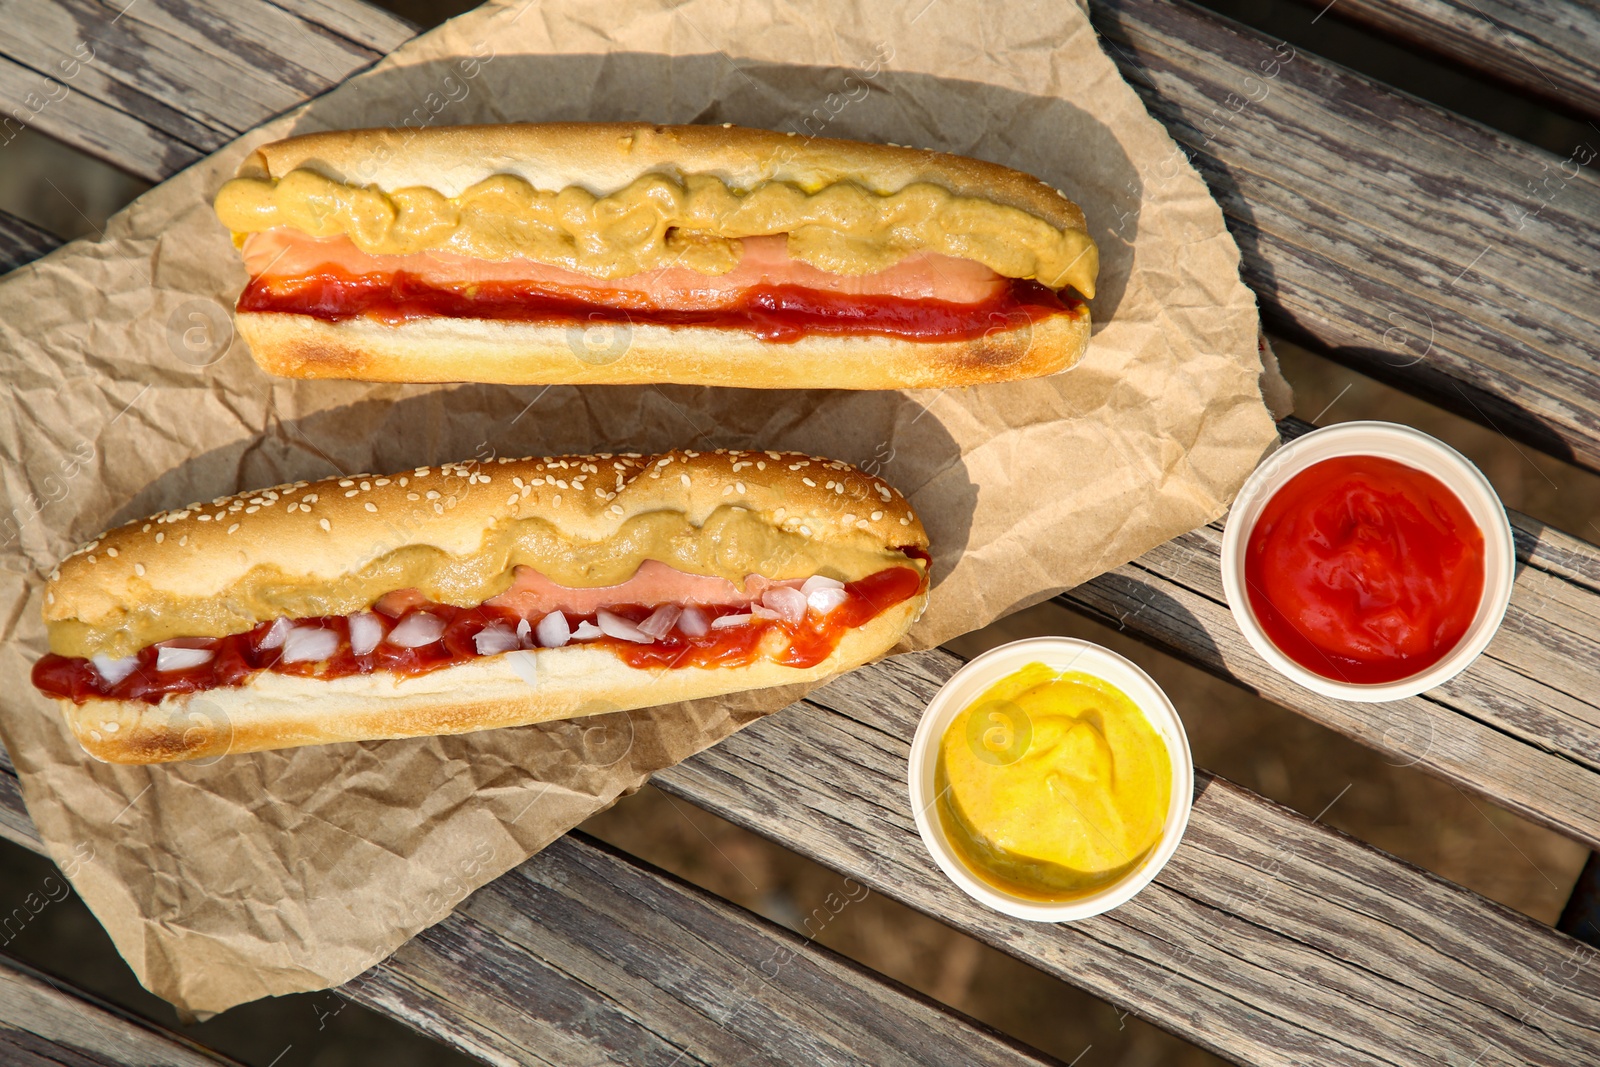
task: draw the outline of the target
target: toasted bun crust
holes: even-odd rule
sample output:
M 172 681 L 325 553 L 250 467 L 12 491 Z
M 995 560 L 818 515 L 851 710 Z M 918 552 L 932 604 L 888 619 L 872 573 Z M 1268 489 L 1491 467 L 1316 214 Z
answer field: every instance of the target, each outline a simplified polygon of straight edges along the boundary
M 881 193 L 892 193 L 920 180 L 935 183 L 959 195 L 977 197 L 1023 210 L 1061 229 L 1086 229 L 1082 212 L 1065 194 L 1030 175 L 996 164 L 933 151 L 728 126 L 621 123 L 556 123 L 433 127 L 417 130 L 364 129 L 313 133 L 261 146 L 239 168 L 238 176 L 280 179 L 295 168 L 308 167 L 338 181 L 390 190 L 425 185 L 451 197 L 491 174 L 513 174 L 544 190 L 580 184 L 598 195 L 619 190 L 646 172 L 713 173 L 742 188 L 766 180 L 790 181 L 809 187 L 849 179 Z
M 625 384 L 670 383 L 734 387 L 871 389 L 938 388 L 1038 377 L 1076 365 L 1088 345 L 1091 321 L 1085 308 L 1079 314 L 1057 315 L 990 333 L 968 342 L 907 342 L 883 336 L 813 335 L 789 344 L 772 344 L 742 331 L 640 324 L 586 331 L 582 327 L 464 319 L 421 319 L 393 326 L 361 318 L 332 323 L 300 314 L 238 312 L 235 320 L 257 363 L 269 373 L 289 377 L 401 382 L 490 382 L 510 384 Z
M 59 700 L 69 726 L 86 751 L 105 762 L 145 764 L 306 745 L 470 732 L 692 700 L 744 690 L 820 680 L 888 653 L 920 614 L 926 602 L 926 591 L 844 635 L 831 657 L 811 668 L 792 668 L 764 660 L 742 667 L 645 670 L 630 667 L 609 650 L 578 645 L 510 654 L 533 659 L 533 686 L 500 655 L 401 680 L 389 675 L 349 676 L 329 681 L 263 672 L 242 687 L 166 698 L 161 704 L 95 699 L 81 705 Z
M 862 559 L 903 546 L 927 547 L 927 534 L 903 497 L 886 483 L 841 462 L 794 453 L 675 451 L 656 456 L 606 454 L 445 464 L 387 476 L 352 475 L 228 496 L 127 524 L 83 546 L 63 561 L 46 586 L 44 615 L 55 652 L 86 656 L 82 649 L 58 647 L 56 626 L 124 628 L 132 617 L 158 606 L 223 600 L 237 605 L 244 580 L 265 571 L 311 587 L 343 581 L 399 548 L 428 545 L 450 559 L 469 559 L 481 552 L 489 535 L 509 521 L 537 518 L 553 526 L 561 556 L 607 541 L 632 519 L 669 513 L 697 527 L 722 508 L 743 508 L 775 537 L 798 534 L 809 553 Z M 725 574 L 742 577 L 783 563 L 764 556 L 772 541 L 754 537 L 741 544 L 716 545 L 716 558 Z M 673 545 L 626 544 L 624 565 L 650 555 L 671 563 Z M 282 610 L 257 613 L 226 632 L 237 632 L 280 614 Z M 355 606 L 327 605 L 326 615 L 362 609 L 372 601 Z M 566 582 L 571 585 L 611 585 L 604 579 Z M 569 560 L 551 560 L 553 578 Z

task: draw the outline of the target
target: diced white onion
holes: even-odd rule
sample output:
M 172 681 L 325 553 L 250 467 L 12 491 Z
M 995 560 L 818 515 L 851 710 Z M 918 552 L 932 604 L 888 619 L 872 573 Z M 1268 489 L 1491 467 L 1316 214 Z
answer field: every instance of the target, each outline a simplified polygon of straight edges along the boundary
M 654 639 L 651 635 L 641 630 L 638 625 L 621 616 L 602 608 L 596 614 L 599 627 L 604 634 L 615 638 L 641 644 L 653 643 Z
M 285 637 L 281 662 L 289 664 L 300 662 L 319 662 L 333 656 L 338 650 L 340 641 L 338 633 L 334 630 L 309 627 L 293 627 Z
M 291 627 L 290 621 L 286 618 L 280 617 L 274 621 L 259 643 L 259 648 L 269 650 L 281 647 Z
M 520 620 L 516 629 L 516 633 L 520 647 L 524 649 L 536 648 L 531 626 L 526 618 Z
M 366 655 L 372 652 L 384 638 L 384 623 L 377 614 L 370 612 L 362 612 L 349 617 L 348 621 L 351 650 L 356 655 Z
M 749 607 L 752 615 L 757 618 L 772 620 L 777 620 L 783 617 L 777 611 L 760 603 L 752 603 Z
M 96 655 L 91 658 L 91 663 L 104 681 L 110 685 L 118 684 L 134 671 L 137 665 L 137 656 L 131 656 L 115 659 L 102 655 Z
M 711 622 L 711 628 L 715 629 L 728 628 L 748 624 L 755 617 L 751 614 L 720 615 Z
M 157 670 L 163 672 L 186 670 L 203 665 L 211 660 L 214 655 L 213 650 L 162 646 L 157 648 Z
M 839 588 L 820 588 L 808 594 L 806 598 L 808 606 L 820 616 L 826 616 L 849 599 L 849 594 L 841 587 Z
M 537 668 L 536 655 L 529 651 L 515 651 L 507 654 L 504 659 L 522 679 L 530 686 L 537 687 Z
M 677 605 L 668 604 L 657 607 L 651 615 L 638 624 L 638 629 L 657 641 L 666 637 L 676 623 L 683 609 Z
M 706 613 L 696 606 L 691 605 L 684 608 L 677 620 L 677 628 L 685 635 L 692 638 L 704 636 L 710 628 L 710 621 Z
M 807 608 L 807 596 L 799 590 L 784 586 L 776 586 L 767 590 L 762 597 L 762 605 L 777 613 L 785 622 L 796 623 L 803 621 Z
M 805 580 L 799 590 L 809 598 L 815 592 L 825 589 L 843 590 L 844 583 L 835 579 L 821 575 L 813 575 Z
M 577 641 L 592 640 L 604 636 L 604 632 L 596 625 L 587 621 L 580 621 L 579 625 L 571 632 L 571 639 Z
M 534 630 L 539 646 L 553 648 L 565 646 L 574 637 L 573 630 L 562 611 L 554 611 L 545 616 Z M 579 630 L 586 624 L 580 624 Z
M 479 656 L 489 656 L 512 651 L 521 647 L 516 633 L 508 626 L 494 622 L 478 632 L 473 639 Z
M 445 629 L 444 620 L 425 612 L 417 612 L 408 616 L 387 635 L 387 641 L 398 646 L 408 648 L 416 648 L 435 643 L 441 639 Z

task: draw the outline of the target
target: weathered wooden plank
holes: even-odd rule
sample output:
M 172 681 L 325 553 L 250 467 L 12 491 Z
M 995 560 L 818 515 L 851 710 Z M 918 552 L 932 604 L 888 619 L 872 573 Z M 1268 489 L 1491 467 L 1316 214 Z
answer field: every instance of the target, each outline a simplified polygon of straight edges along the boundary
M 1506 0 L 1335 0 L 1301 0 L 1309 6 L 1375 29 L 1406 43 L 1444 57 L 1561 108 L 1592 118 L 1600 116 L 1600 8 L 1580 0 L 1558 0 L 1536 4 L 1513 3 Z
M 1420 697 L 1377 705 L 1331 700 L 1305 690 L 1279 675 L 1249 647 L 1232 618 L 1220 580 L 1221 521 L 1170 541 L 1138 559 L 1061 595 L 1058 600 L 1381 751 L 1460 785 L 1591 846 L 1600 848 L 1600 692 L 1593 683 L 1595 664 L 1600 663 L 1600 550 L 1518 513 L 1511 513 L 1520 566 L 1505 624 L 1482 658 L 1458 678 Z M 1288 438 L 1311 429 L 1295 419 L 1279 424 Z
M 204 152 L 143 121 L 67 84 L 19 64 L 6 54 L 0 54 L 0 99 L 19 102 L 0 115 L 0 146 L 29 126 L 146 180 L 158 181 L 200 157 Z M 8 53 L 9 36 L 0 45 Z
M 213 1067 L 234 1062 L 175 1034 L 56 981 L 0 953 L 0 1062 L 15 1067 Z
M 9 27 L 0 54 L 14 69 L 0 65 L 0 90 L 10 99 L 35 100 L 13 114 L 13 124 L 23 122 L 154 182 L 273 116 L 337 84 L 407 40 L 416 30 L 402 20 L 352 0 L 303 0 L 294 6 L 255 2 L 225 5 L 198 4 L 183 0 L 146 0 L 138 5 L 109 5 L 90 0 L 55 0 L 48 4 L 0 0 L 0 22 Z M 349 21 L 343 32 L 329 27 L 343 18 Z
M 757 1064 L 1035 1064 L 1050 1061 L 787 931 L 580 835 L 569 835 L 517 869 L 469 897 L 448 920 L 427 931 L 344 990 L 351 997 L 494 1063 Z M 846 877 L 828 900 L 824 922 L 869 894 L 860 884 Z
M 972 903 L 939 874 L 917 839 L 902 772 L 919 709 L 960 661 L 938 650 L 897 658 L 853 673 L 655 778 L 661 787 L 787 845 L 882 892 L 1239 1062 L 1255 1064 L 1495 1063 L 1571 1064 L 1600 1057 L 1600 953 L 1480 897 L 1220 780 L 1202 777 L 1189 834 L 1169 868 L 1132 904 L 1094 920 L 1056 926 L 1015 922 Z
M 33 225 L 4 211 L 0 211 L 0 275 L 43 256 L 61 243 L 60 239 Z
M 1591 266 L 1600 256 L 1600 178 L 1581 164 L 1600 149 L 1600 137 L 1567 161 L 1400 94 L 1191 5 L 1150 0 L 1095 0 L 1093 20 L 1131 84 L 1192 158 L 1221 204 L 1241 249 L 1244 278 L 1260 296 L 1268 324 L 1342 361 L 1509 434 L 1591 467 L 1600 466 L 1600 307 Z
M 869 893 L 848 876 L 805 923 L 806 937 L 789 931 L 582 835 L 569 835 L 513 871 L 469 896 L 452 915 L 340 990 L 341 994 L 490 1063 L 551 1065 L 618 1062 L 637 1064 L 881 1064 L 960 1063 L 1003 1065 L 1049 1064 L 1057 1062 L 839 956 L 811 940 L 827 922 Z M 36 851 L 42 850 L 21 802 L 14 773 L 0 769 L 0 833 Z M 10 994 L 0 955 L 0 1062 L 8 1063 L 5 1026 L 21 1024 L 8 1012 L 12 1003 L 32 1003 Z

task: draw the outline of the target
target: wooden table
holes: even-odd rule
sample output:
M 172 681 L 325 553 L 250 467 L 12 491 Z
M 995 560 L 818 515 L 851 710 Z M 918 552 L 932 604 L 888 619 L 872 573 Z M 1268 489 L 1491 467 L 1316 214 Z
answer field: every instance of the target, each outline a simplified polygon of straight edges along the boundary
M 901 782 L 915 712 L 961 661 L 940 649 L 863 668 L 656 778 L 657 785 L 1228 1058 L 1245 1064 L 1600 1064 L 1600 950 L 1203 772 L 1187 839 L 1153 887 L 1117 912 L 1066 928 L 1015 923 L 973 904 L 942 878 L 919 845 Z M 1270 329 L 1497 429 L 1513 441 L 1600 470 L 1600 186 L 1584 155 L 1564 161 L 1183 2 L 1092 0 L 1093 20 L 1125 75 L 1191 156 L 1222 204 Z M 1046 1063 L 1047 1059 L 784 929 L 575 833 L 487 887 L 342 993 L 491 1063 Z M 1583 843 L 1600 848 L 1600 549 L 1514 514 L 1520 568 L 1510 613 L 1489 652 L 1465 674 L 1424 696 L 1377 707 L 1321 699 L 1278 678 L 1240 639 L 1219 586 L 1220 523 L 1189 533 L 1059 598 L 1064 604 Z M 396 49 L 415 29 L 359 0 L 148 0 L 134 9 L 82 0 L 0 3 L 0 99 L 21 100 L 90 46 L 68 95 L 25 119 L 44 132 L 153 182 Z M 1600 115 L 1600 12 L 1586 0 L 1550 0 L 1531 9 L 1501 0 L 1343 0 L 1342 13 L 1591 121 Z M 0 961 L 0 1058 L 10 1062 L 208 1062 L 206 1051 L 17 965 Z M 0 214 L 0 265 L 25 265 L 57 242 L 25 222 Z M 0 772 L 0 834 L 38 849 L 8 760 Z M 1584 911 L 1576 898 L 1562 925 L 1574 930 Z

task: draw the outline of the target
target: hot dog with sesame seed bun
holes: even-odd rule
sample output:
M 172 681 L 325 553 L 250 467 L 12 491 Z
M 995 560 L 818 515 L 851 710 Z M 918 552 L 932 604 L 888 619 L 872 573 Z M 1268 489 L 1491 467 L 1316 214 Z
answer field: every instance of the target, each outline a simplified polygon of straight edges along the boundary
M 939 388 L 1031 377 L 1070 368 L 1087 346 L 1099 255 L 1079 208 L 1055 188 L 1010 168 L 944 153 L 731 127 L 566 123 L 321 132 L 263 145 L 214 200 L 251 274 L 235 310 L 240 332 L 263 369 L 289 377 L 556 384 L 675 383 L 776 388 Z
M 51 647 L 32 672 L 35 686 L 58 701 L 74 734 L 90 754 L 113 763 L 150 763 L 301 745 L 466 732 L 655 705 L 826 677 L 887 653 L 921 613 L 928 590 L 927 539 L 920 521 L 894 488 L 846 464 L 794 453 L 717 451 L 494 460 L 290 484 L 169 511 L 104 534 L 66 558 L 47 584 L 44 613 Z

